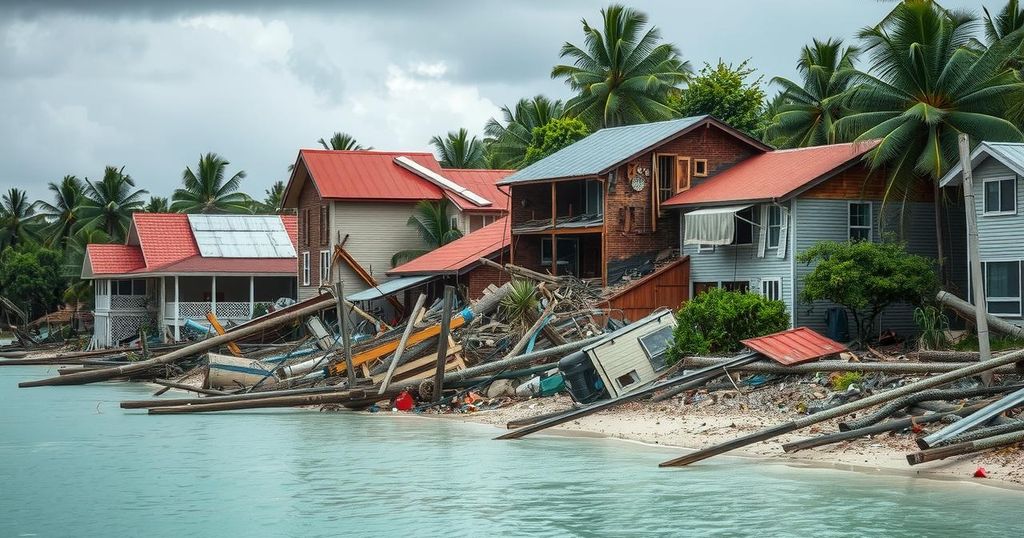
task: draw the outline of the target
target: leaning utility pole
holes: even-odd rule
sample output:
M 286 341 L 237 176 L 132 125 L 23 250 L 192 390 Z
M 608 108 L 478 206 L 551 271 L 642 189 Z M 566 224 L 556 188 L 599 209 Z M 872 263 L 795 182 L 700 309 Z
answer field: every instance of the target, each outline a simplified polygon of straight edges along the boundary
M 991 357 L 986 300 L 982 270 L 979 254 L 977 220 L 969 138 L 966 133 L 960 133 L 958 139 L 963 181 L 962 182 L 966 216 L 968 252 L 970 263 L 972 297 L 974 301 L 977 332 L 981 362 L 988 361 Z M 985 385 L 991 385 L 993 376 L 990 371 L 982 372 L 982 378 Z M 941 202 L 936 200 L 936 205 Z

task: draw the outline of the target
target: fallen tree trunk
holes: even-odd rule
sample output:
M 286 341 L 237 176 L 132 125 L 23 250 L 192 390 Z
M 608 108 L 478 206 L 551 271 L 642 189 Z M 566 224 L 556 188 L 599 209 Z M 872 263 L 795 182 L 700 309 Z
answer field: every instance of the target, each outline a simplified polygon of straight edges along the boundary
M 935 444 L 933 447 L 940 447 L 978 440 L 998 435 L 1024 430 L 1024 421 L 1020 420 L 1014 420 L 1009 422 L 978 429 L 964 433 Z
M 908 463 L 913 465 L 981 451 L 1015 444 L 1024 442 L 1024 430 L 988 437 L 983 439 L 935 448 L 926 449 L 906 456 Z
M 88 371 L 38 380 L 18 383 L 21 388 L 43 386 L 87 384 L 126 376 L 158 365 L 172 363 L 190 356 L 200 354 L 238 339 L 284 323 L 316 313 L 333 305 L 335 301 L 331 295 L 329 299 L 315 302 L 298 309 L 254 323 L 239 326 L 222 335 L 218 335 L 151 359 L 136 362 L 123 366 Z
M 827 360 L 790 366 L 783 366 L 771 361 L 760 360 L 751 364 L 730 368 L 731 371 L 744 371 L 761 373 L 784 374 L 798 375 L 819 372 L 858 372 L 863 373 L 876 372 L 906 374 L 934 374 L 951 372 L 966 367 L 979 364 L 978 362 L 968 363 L 920 363 L 898 362 L 849 362 L 838 360 Z M 724 364 L 726 359 L 707 357 L 688 357 L 683 359 L 685 367 L 706 367 Z M 1000 369 L 994 369 L 993 372 L 999 374 L 1012 374 L 1016 372 L 1012 366 Z
M 939 291 L 936 298 L 940 302 L 949 307 L 966 318 L 973 320 L 975 316 L 975 306 L 946 291 Z M 985 317 L 990 328 L 1003 334 L 1019 338 L 1024 338 L 1024 329 L 992 314 L 986 314 Z
M 990 371 L 1000 366 L 1005 366 L 1024 359 L 1024 350 L 973 364 L 953 371 L 927 378 L 881 393 L 877 394 L 769 428 L 717 445 L 661 463 L 660 466 L 684 466 L 720 454 L 780 435 L 804 428 L 811 425 L 842 416 L 929 388 L 945 384 L 956 380 Z
M 839 423 L 840 431 L 854 430 L 870 426 L 886 418 L 900 410 L 921 402 L 939 400 L 958 400 L 973 397 L 1003 393 L 1024 388 L 1021 384 L 1009 386 L 1003 386 L 974 388 L 970 389 L 954 389 L 946 390 L 938 389 L 928 390 L 906 396 L 892 401 L 878 409 L 875 413 L 853 420 Z
M 356 390 L 347 390 L 321 394 L 315 394 L 269 397 L 259 401 L 259 408 L 284 407 L 346 403 L 367 398 L 364 390 Z M 253 401 L 235 401 L 231 402 L 210 403 L 199 405 L 186 405 L 166 407 L 158 407 L 149 409 L 149 414 L 173 414 L 222 411 L 252 408 Z

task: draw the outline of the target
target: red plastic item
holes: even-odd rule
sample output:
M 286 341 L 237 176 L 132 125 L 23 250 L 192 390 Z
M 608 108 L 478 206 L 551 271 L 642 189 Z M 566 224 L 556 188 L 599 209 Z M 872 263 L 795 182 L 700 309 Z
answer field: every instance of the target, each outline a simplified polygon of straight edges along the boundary
M 412 397 L 408 391 L 403 391 L 396 397 L 395 402 L 395 408 L 401 411 L 408 411 L 412 409 L 414 405 L 414 402 Z
M 984 468 L 985 467 L 980 467 L 975 471 L 973 476 L 977 478 L 987 478 L 987 474 Z

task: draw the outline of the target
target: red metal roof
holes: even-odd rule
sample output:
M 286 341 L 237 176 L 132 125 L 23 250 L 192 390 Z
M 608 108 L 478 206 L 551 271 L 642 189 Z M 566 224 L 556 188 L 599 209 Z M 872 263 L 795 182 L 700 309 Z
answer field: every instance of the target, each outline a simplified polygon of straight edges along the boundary
M 491 256 L 509 245 L 510 235 L 508 218 L 504 217 L 491 224 L 395 268 L 387 271 L 387 275 L 457 274 L 475 265 L 480 258 Z
M 442 198 L 442 189 L 393 162 L 396 157 L 403 156 L 439 174 L 444 175 L 432 153 L 367 151 L 343 151 L 302 149 L 299 156 L 323 199 L 370 200 L 438 200 Z
M 134 213 L 128 244 L 88 244 L 86 252 L 93 275 L 145 274 L 150 273 L 228 273 L 256 274 L 290 274 L 296 272 L 296 258 L 252 258 L 205 258 L 201 256 L 186 215 L 177 213 Z M 281 220 L 293 244 L 297 249 L 297 217 L 293 215 L 280 215 Z
M 86 248 L 86 256 L 93 275 L 109 274 L 122 274 L 145 268 L 145 262 L 142 251 L 138 246 L 118 244 L 88 244 Z
M 500 212 L 507 211 L 509 201 L 508 186 L 498 186 L 497 182 L 515 171 L 513 170 L 469 169 L 445 169 L 441 172 L 443 176 L 492 202 L 492 206 L 480 207 L 459 196 L 452 195 L 448 197 L 464 211 L 495 211 Z
M 794 365 L 812 361 L 826 356 L 835 354 L 846 350 L 846 346 L 823 336 L 805 326 L 785 331 L 742 341 L 747 347 L 764 355 L 783 365 Z
M 725 202 L 738 202 L 782 199 L 838 168 L 858 159 L 877 144 L 877 140 L 867 142 L 839 144 L 784 150 L 777 150 L 755 156 L 743 161 L 688 190 L 675 195 L 661 204 L 666 207 L 696 205 Z

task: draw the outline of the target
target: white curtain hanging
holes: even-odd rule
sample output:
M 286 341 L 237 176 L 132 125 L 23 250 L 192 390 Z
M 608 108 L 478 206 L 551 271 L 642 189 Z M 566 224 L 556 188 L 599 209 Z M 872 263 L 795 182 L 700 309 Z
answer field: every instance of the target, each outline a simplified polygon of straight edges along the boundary
M 697 210 L 685 214 L 684 244 L 691 245 L 725 245 L 730 244 L 734 241 L 736 213 L 752 206 L 750 205 L 721 207 Z

